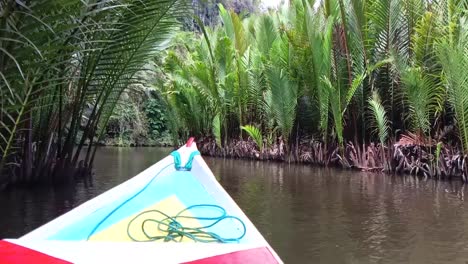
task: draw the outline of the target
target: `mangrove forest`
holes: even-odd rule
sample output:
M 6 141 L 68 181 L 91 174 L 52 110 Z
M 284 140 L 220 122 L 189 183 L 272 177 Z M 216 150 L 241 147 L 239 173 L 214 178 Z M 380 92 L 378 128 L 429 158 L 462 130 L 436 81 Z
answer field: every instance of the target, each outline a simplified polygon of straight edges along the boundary
M 460 178 L 466 182 L 468 174 L 468 0 L 289 0 L 275 8 L 264 8 L 259 1 L 117 0 L 0 0 L 0 186 L 41 181 L 59 182 L 91 172 L 97 148 L 102 145 L 180 145 L 190 136 L 196 137 L 201 154 L 224 157 L 299 162 L 367 171 L 411 174 L 429 178 Z
M 167 107 L 167 117 L 169 129 L 176 140 L 194 135 L 200 138 L 199 146 L 203 153 L 225 157 L 281 160 L 357 169 L 367 171 L 383 171 L 414 174 L 426 177 L 445 178 L 456 176 L 466 180 L 468 143 L 468 1 L 335 0 L 315 1 L 293 0 L 277 9 L 254 14 L 238 13 L 219 6 L 220 25 L 206 26 L 199 22 L 200 31 L 180 33 L 170 49 L 166 50 L 160 64 L 164 71 L 155 84 Z

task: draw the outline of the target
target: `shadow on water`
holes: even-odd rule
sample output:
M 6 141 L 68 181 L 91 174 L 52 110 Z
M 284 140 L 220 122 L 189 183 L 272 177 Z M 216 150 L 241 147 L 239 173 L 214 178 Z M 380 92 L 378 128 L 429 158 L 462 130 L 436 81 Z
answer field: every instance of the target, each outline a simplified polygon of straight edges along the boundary
M 466 193 L 465 186 L 457 182 L 440 182 L 409 177 L 368 174 L 291 164 L 206 158 L 207 162 L 220 182 L 245 212 L 286 263 L 465 263 L 468 258 L 468 207 L 464 201 Z M 0 220 L 0 238 L 17 237 L 47 222 L 86 201 L 130 178 L 170 153 L 171 149 L 155 148 L 101 148 L 98 153 L 92 185 L 86 187 L 84 182 L 71 186 L 30 190 L 17 190 L 0 193 L 0 201 L 2 205 L 2 216 Z

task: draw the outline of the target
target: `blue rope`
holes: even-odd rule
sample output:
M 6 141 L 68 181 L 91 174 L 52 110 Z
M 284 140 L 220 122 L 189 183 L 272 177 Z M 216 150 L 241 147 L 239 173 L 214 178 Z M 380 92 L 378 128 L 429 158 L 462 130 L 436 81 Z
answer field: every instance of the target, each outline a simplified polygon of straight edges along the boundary
M 196 155 L 200 155 L 200 152 L 198 151 L 192 151 L 185 166 L 182 166 L 181 163 L 181 157 L 179 152 L 178 151 L 174 151 L 171 153 L 171 157 L 172 155 L 174 159 L 174 165 L 176 170 L 181 171 L 189 171 L 193 168 L 192 167 L 193 160 Z
M 177 242 L 181 242 L 184 237 L 188 238 L 196 242 L 209 243 L 214 242 L 223 243 L 238 242 L 246 235 L 246 227 L 243 221 L 238 217 L 227 215 L 226 210 L 221 206 L 209 204 L 196 204 L 188 207 L 182 210 L 174 216 L 170 216 L 159 210 L 148 210 L 140 213 L 131 220 L 127 226 L 127 234 L 133 241 L 140 242 L 148 242 L 162 240 L 166 242 L 170 241 Z M 237 237 L 223 237 L 213 232 L 205 230 L 214 226 L 223 221 L 229 219 L 234 220 L 240 223 L 242 227 L 242 233 Z M 158 213 L 165 217 L 161 220 L 151 218 L 147 218 L 142 221 L 141 230 L 146 238 L 144 239 L 138 239 L 133 236 L 130 231 L 131 227 L 135 220 L 136 220 L 148 213 Z M 197 208 L 210 208 L 218 210 L 222 213 L 218 216 L 210 217 L 200 217 L 181 215 L 185 212 Z M 211 223 L 200 226 L 183 226 L 177 219 L 192 219 L 204 221 L 212 221 Z M 152 230 L 157 230 L 164 233 L 162 235 L 154 236 L 147 233 L 148 225 L 152 223 L 156 225 Z
M 246 235 L 246 227 L 243 221 L 238 217 L 227 215 L 226 210 L 221 206 L 209 204 L 200 204 L 190 206 L 179 212 L 176 216 L 172 217 L 159 210 L 149 210 L 142 212 L 133 218 L 129 223 L 127 227 L 127 234 L 133 241 L 146 242 L 159 240 L 180 242 L 184 236 L 196 242 L 201 242 L 205 243 L 214 242 L 225 243 L 234 242 L 238 242 Z M 242 233 L 239 237 L 225 238 L 213 232 L 206 231 L 205 229 L 212 227 L 227 219 L 231 219 L 239 222 L 243 229 Z M 157 177 L 167 168 L 174 164 L 180 164 L 180 154 L 177 152 L 172 152 L 178 154 L 173 155 L 175 163 L 171 163 L 164 167 L 139 191 L 127 199 L 115 208 L 102 219 L 93 229 L 88 235 L 86 240 L 89 240 L 90 238 L 107 219 L 126 204 L 146 190 Z M 136 219 L 143 215 L 151 212 L 159 213 L 166 218 L 159 220 L 150 218 L 143 220 L 141 227 L 142 232 L 146 236 L 147 240 L 139 240 L 134 238 L 130 232 L 130 227 Z M 183 213 L 194 208 L 210 208 L 219 210 L 221 212 L 220 216 L 210 217 L 202 217 L 184 216 Z M 194 227 L 184 226 L 177 220 L 182 218 L 206 221 L 213 221 L 209 225 Z M 165 233 L 165 235 L 159 236 L 152 236 L 147 233 L 145 227 L 145 223 L 157 223 L 157 229 Z M 187 170 L 191 169 L 194 156 L 199 155 L 198 151 L 192 152 L 186 165 L 183 169 Z
M 145 186 L 139 191 L 115 208 L 100 221 L 93 229 L 88 235 L 86 240 L 88 241 L 90 238 L 103 223 L 112 215 L 126 204 L 143 192 L 147 189 L 150 185 L 163 171 L 175 163 L 170 163 L 161 169 Z

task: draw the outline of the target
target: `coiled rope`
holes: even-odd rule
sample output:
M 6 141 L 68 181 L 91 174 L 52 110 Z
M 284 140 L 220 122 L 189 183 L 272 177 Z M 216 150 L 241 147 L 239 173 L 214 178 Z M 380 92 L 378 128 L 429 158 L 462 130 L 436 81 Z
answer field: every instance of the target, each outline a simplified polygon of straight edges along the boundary
M 172 217 L 159 210 L 151 210 L 143 211 L 132 219 L 127 226 L 127 234 L 133 241 L 144 242 L 155 241 L 159 240 L 179 242 L 185 237 L 197 242 L 201 242 L 205 243 L 216 242 L 221 243 L 238 242 L 246 235 L 246 227 L 243 221 L 238 217 L 227 215 L 226 210 L 220 206 L 209 204 L 200 204 L 190 206 L 181 211 L 176 215 Z M 180 157 L 177 152 L 170 154 L 175 158 L 175 163 L 169 164 L 161 169 L 143 188 L 120 204 L 104 217 L 92 230 L 88 235 L 86 240 L 88 241 L 92 236 L 107 219 L 126 204 L 146 190 L 157 177 L 166 169 L 172 165 L 175 165 L 176 170 L 190 170 L 194 155 L 200 155 L 198 151 L 191 154 L 188 162 L 185 167 L 180 167 Z M 242 227 L 242 234 L 238 237 L 223 237 L 213 232 L 206 231 L 206 229 L 214 226 L 227 219 L 238 221 Z M 146 240 L 138 240 L 130 233 L 130 228 L 134 221 L 148 213 L 158 213 L 165 217 L 161 220 L 150 218 L 144 219 L 141 225 L 141 230 L 146 237 Z M 183 215 L 184 212 L 196 208 L 212 208 L 220 211 L 221 215 L 214 217 L 198 217 Z M 201 226 L 184 226 L 176 219 L 190 219 L 204 221 L 212 221 L 209 224 Z M 150 235 L 147 231 L 147 223 L 151 223 L 156 224 L 157 229 L 166 235 L 154 236 Z
M 129 223 L 127 227 L 127 234 L 133 241 L 142 242 L 146 242 L 162 240 L 165 242 L 171 241 L 176 242 L 181 242 L 184 237 L 192 240 L 196 242 L 209 243 L 215 242 L 222 243 L 238 242 L 246 235 L 246 227 L 243 221 L 237 217 L 228 215 L 223 207 L 217 205 L 207 204 L 200 204 L 187 207 L 172 217 L 159 210 L 148 210 L 141 213 L 134 217 Z M 223 237 L 218 234 L 206 230 L 206 229 L 214 226 L 223 221 L 229 219 L 236 221 L 240 223 L 242 227 L 242 233 L 237 237 Z M 131 232 L 131 227 L 134 222 L 148 214 L 153 214 L 155 213 L 162 215 L 164 218 L 160 220 L 153 218 L 142 218 L 144 219 L 141 224 L 141 230 L 146 238 L 144 239 L 138 239 L 134 237 Z M 218 216 L 210 217 L 200 217 L 183 215 L 184 212 L 197 208 L 203 208 L 214 209 L 222 213 Z M 200 226 L 189 226 L 181 224 L 182 223 L 178 220 L 187 219 L 199 220 L 204 222 L 208 221 L 210 223 Z M 157 230 L 163 233 L 163 235 L 150 235 L 149 229 L 154 231 Z

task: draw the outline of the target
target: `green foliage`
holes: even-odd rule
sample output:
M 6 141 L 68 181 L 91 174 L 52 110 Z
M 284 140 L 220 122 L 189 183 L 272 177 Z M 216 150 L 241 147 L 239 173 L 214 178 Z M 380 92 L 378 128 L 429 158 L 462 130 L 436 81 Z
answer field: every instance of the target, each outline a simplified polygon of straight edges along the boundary
M 138 140 L 139 137 L 147 137 L 147 121 L 144 115 L 140 109 L 137 103 L 132 100 L 126 99 L 124 104 L 118 104 L 114 110 L 113 114 L 110 118 L 108 123 L 107 128 L 106 134 L 114 137 L 118 137 L 127 139 L 134 142 Z
M 293 128 L 296 114 L 297 96 L 297 85 L 289 79 L 285 71 L 272 66 L 266 72 L 271 94 L 271 101 L 268 107 L 272 110 L 270 110 L 282 135 L 283 135 L 287 141 Z
M 329 94 L 331 94 L 330 98 L 331 110 L 334 122 L 334 130 L 339 144 L 342 149 L 343 147 L 344 140 L 343 131 L 343 117 L 342 112 L 341 91 L 342 87 L 333 85 L 329 79 L 325 77 L 322 81 L 327 88 Z
M 274 25 L 274 21 L 269 15 L 263 15 L 258 18 L 258 21 L 256 27 L 257 42 L 258 50 L 267 58 L 269 57 L 270 51 L 275 41 L 278 37 L 278 33 Z
M 263 152 L 263 137 L 261 131 L 256 127 L 251 125 L 247 125 L 245 126 L 241 126 L 241 129 L 247 132 L 250 137 L 254 140 L 257 145 L 259 149 L 260 153 Z
M 323 13 L 314 12 L 311 6 L 307 5 L 307 11 L 305 21 L 307 38 L 309 45 L 311 60 L 310 67 L 305 67 L 301 72 L 310 68 L 311 73 L 303 72 L 312 97 L 314 97 L 318 103 L 320 115 L 319 127 L 325 139 L 328 132 L 329 121 L 330 91 L 329 87 L 322 82 L 323 78 L 329 78 L 331 73 L 332 61 L 332 34 L 334 19 L 333 17 L 324 17 Z
M 466 19 L 462 19 L 460 22 L 461 29 L 456 42 L 454 42 L 450 39 L 443 41 L 440 45 L 438 56 L 443 67 L 443 80 L 448 92 L 448 100 L 453 110 L 457 123 L 458 131 L 460 135 L 460 140 L 462 144 L 462 148 L 465 152 L 468 151 L 468 74 L 466 74 L 468 70 L 468 24 Z
M 214 119 L 213 120 L 213 133 L 215 137 L 216 144 L 221 148 L 222 147 L 221 132 L 221 123 L 219 115 L 216 115 Z
M 437 129 L 456 123 L 464 151 L 468 151 L 468 105 L 466 77 L 467 52 L 466 1 L 380 0 L 365 1 L 353 0 L 321 1 L 313 4 L 309 1 L 295 0 L 277 10 L 245 17 L 219 5 L 220 19 L 224 24 L 217 27 L 206 27 L 199 21 L 201 34 L 193 34 L 182 42 L 178 41 L 163 62 L 166 68 L 164 84 L 158 86 L 178 124 L 173 126 L 174 133 L 181 137 L 191 134 L 215 137 L 218 143 L 239 137 L 244 130 L 253 138 L 243 124 L 254 124 L 268 144 L 280 137 L 287 143 L 299 141 L 294 137 L 303 135 L 327 142 L 334 141 L 343 149 L 345 140 L 353 139 L 362 143 L 372 141 L 377 133 L 380 143 L 386 144 L 401 132 L 421 132 L 430 138 L 438 133 Z
M 146 0 L 144 5 L 137 0 L 95 1 L 65 0 L 51 1 L 47 0 L 17 1 L 1 0 L 0 35 L 0 182 L 9 182 L 13 175 L 26 179 L 56 176 L 65 168 L 78 166 L 78 159 L 83 158 L 81 151 L 85 143 L 91 145 L 83 160 L 86 166 L 91 166 L 96 148 L 92 146 L 107 130 L 107 125 L 123 93 L 138 83 L 137 73 L 141 71 L 149 58 L 159 50 L 165 49 L 166 45 L 184 17 L 188 14 L 188 3 L 184 0 Z M 18 174 L 18 167 L 26 168 Z
M 156 98 L 151 98 L 147 100 L 147 101 L 144 107 L 144 111 L 146 115 L 148 122 L 148 131 L 150 136 L 155 139 L 161 136 L 167 129 L 167 122 L 168 124 L 166 109 L 165 105 L 162 103 L 160 99 Z
M 389 133 L 389 122 L 387 118 L 386 112 L 377 93 L 374 93 L 372 97 L 368 99 L 369 108 L 374 126 L 374 133 L 378 135 L 379 140 L 382 146 L 386 143 Z
M 419 68 L 409 68 L 402 73 L 402 78 L 401 80 L 404 87 L 403 91 L 407 107 L 408 105 L 408 110 L 407 114 L 411 121 L 411 125 L 413 130 L 422 132 L 426 134 L 430 131 L 431 120 L 434 116 L 442 101 L 442 97 L 444 92 L 433 80 L 428 74 L 424 75 Z

